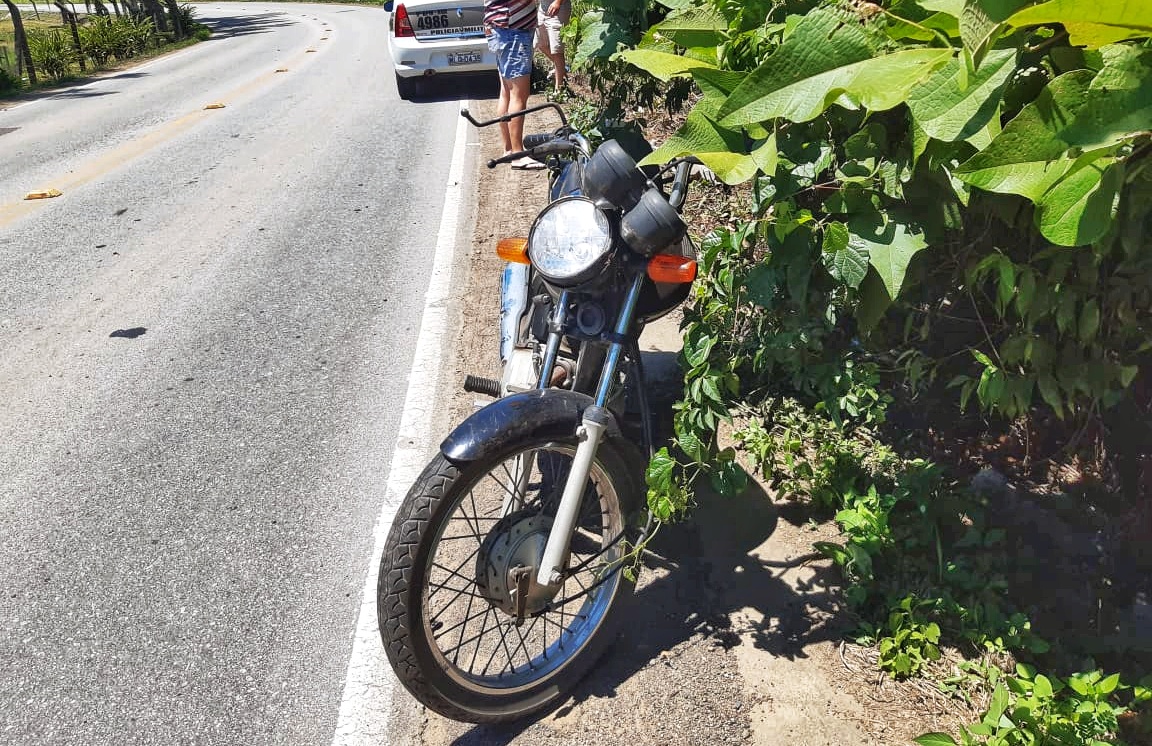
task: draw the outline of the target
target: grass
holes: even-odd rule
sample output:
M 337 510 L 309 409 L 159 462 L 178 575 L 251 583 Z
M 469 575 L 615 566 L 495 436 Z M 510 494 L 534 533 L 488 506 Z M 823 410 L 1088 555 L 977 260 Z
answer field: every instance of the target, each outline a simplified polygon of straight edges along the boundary
M 128 68 L 142 63 L 150 59 L 170 53 L 198 43 L 198 39 L 194 37 L 145 50 L 128 60 L 115 62 L 103 68 L 95 68 L 90 61 L 88 73 L 81 73 L 75 68 L 62 81 L 42 80 L 35 86 L 25 85 L 17 90 L 0 93 L 0 100 L 10 99 L 31 91 L 48 89 L 106 72 Z M 16 54 L 13 23 L 6 12 L 0 10 L 0 70 L 5 70 L 14 76 L 16 67 Z M 26 32 L 36 29 L 66 28 L 61 14 L 41 11 L 38 15 L 25 12 L 21 15 Z
M 0 11 L 0 69 L 8 70 L 14 74 L 16 66 L 16 54 L 14 26 L 10 17 L 6 11 Z M 60 13 L 40 12 L 37 18 L 37 14 L 21 13 L 23 24 L 26 32 L 35 29 L 59 28 L 64 26 Z

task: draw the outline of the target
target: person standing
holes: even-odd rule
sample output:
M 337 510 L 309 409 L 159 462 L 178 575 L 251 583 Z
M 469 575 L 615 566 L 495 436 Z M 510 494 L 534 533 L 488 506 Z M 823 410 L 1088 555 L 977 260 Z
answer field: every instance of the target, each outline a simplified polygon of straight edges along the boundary
M 496 55 L 501 88 L 497 111 L 499 117 L 526 109 L 531 83 L 533 39 L 537 17 L 537 0 L 484 0 L 484 21 L 490 50 Z M 523 150 L 523 118 L 516 118 L 499 124 L 505 155 Z M 544 168 L 544 164 L 526 156 L 512 162 L 513 168 L 528 169 Z
M 561 29 L 571 21 L 571 0 L 540 0 L 537 21 L 537 46 L 554 64 L 554 81 L 556 93 L 566 89 L 566 65 L 565 52 L 561 36 Z

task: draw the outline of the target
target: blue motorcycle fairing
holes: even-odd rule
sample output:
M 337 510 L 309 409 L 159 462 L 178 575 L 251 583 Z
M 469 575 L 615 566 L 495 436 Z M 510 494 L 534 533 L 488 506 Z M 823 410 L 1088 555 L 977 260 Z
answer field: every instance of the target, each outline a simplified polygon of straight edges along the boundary
M 530 441 L 558 440 L 572 437 L 581 423 L 584 410 L 594 404 L 594 400 L 586 394 L 560 389 L 537 389 L 507 396 L 496 400 L 471 415 L 453 430 L 441 444 L 440 449 L 445 457 L 454 462 L 466 462 L 505 452 L 515 444 Z M 621 431 L 614 419 L 608 426 L 607 438 L 619 437 Z

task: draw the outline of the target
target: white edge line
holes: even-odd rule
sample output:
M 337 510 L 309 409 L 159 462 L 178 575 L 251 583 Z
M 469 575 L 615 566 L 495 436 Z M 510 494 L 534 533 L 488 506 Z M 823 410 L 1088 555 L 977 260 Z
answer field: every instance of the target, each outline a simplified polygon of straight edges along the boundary
M 425 305 L 382 508 L 374 529 L 374 547 L 363 589 L 361 605 L 332 746 L 379 746 L 387 741 L 390 702 L 395 680 L 386 659 L 378 629 L 376 606 L 376 590 L 380 559 L 391 523 L 401 500 L 422 469 L 428 456 L 429 424 L 433 421 L 443 339 L 445 335 L 452 274 L 460 215 L 463 176 L 466 157 L 467 125 L 463 117 L 457 116 L 458 124 L 429 285 L 425 298 Z

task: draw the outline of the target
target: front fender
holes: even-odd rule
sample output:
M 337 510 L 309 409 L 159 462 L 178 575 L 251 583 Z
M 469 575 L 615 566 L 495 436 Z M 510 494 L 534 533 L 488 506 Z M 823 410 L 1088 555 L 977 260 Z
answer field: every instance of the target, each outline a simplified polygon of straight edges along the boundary
M 474 413 L 452 431 L 442 443 L 440 449 L 444 456 L 453 462 L 469 462 L 492 454 L 503 453 L 514 444 L 527 441 L 556 440 L 572 437 L 581 422 L 584 410 L 594 404 L 594 400 L 586 394 L 560 389 L 537 389 L 510 395 L 496 400 Z M 609 425 L 607 434 L 609 438 L 619 436 L 619 425 L 613 420 Z

